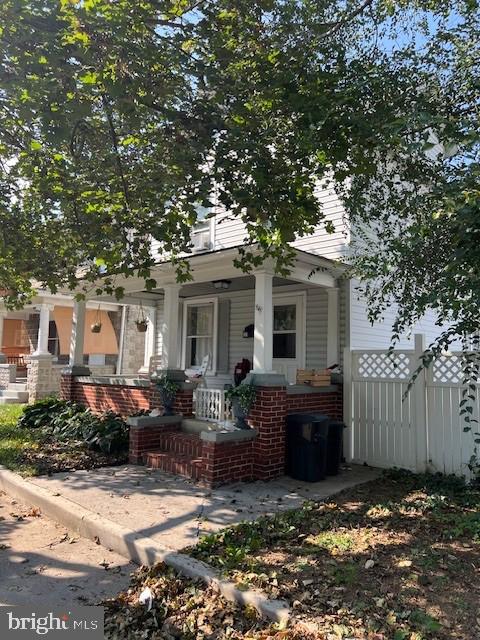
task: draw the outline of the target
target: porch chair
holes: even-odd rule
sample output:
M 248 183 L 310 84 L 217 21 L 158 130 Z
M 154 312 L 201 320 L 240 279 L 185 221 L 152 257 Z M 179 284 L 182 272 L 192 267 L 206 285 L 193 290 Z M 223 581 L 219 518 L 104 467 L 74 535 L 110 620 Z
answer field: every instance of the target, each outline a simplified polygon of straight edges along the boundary
M 204 382 L 204 378 L 208 369 L 210 360 L 210 354 L 207 354 L 202 360 L 201 366 L 193 366 L 185 370 L 185 375 L 188 380 L 198 385 L 202 382 Z
M 163 362 L 162 355 L 155 355 L 150 357 L 149 366 L 149 370 L 148 372 L 149 376 L 150 376 L 158 371 L 156 370 L 162 369 L 162 364 Z

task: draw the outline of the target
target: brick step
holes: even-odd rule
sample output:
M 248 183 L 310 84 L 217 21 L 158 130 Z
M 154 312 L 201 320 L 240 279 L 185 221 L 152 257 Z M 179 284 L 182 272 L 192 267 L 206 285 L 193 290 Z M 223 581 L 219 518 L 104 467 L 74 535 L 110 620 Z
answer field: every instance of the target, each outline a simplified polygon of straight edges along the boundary
M 202 455 L 202 451 L 203 443 L 197 434 L 193 434 L 176 431 L 169 431 L 171 432 L 166 432 L 160 436 L 158 450 L 179 455 L 184 455 L 193 458 L 200 458 Z
M 145 464 L 150 468 L 160 470 L 165 472 L 183 476 L 195 480 L 199 480 L 201 476 L 203 462 L 202 458 L 194 458 L 190 456 L 170 452 L 158 451 L 153 451 L 145 454 Z

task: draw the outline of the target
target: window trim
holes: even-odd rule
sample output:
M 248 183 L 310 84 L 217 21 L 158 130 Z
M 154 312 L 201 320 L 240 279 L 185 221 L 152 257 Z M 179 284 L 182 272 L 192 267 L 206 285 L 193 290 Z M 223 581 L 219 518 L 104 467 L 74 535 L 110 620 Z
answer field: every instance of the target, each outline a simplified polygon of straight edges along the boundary
M 182 367 L 183 371 L 187 368 L 186 363 L 187 327 L 187 320 L 188 308 L 208 304 L 213 304 L 213 319 L 212 340 L 213 344 L 212 349 L 212 354 L 210 365 L 207 371 L 209 375 L 215 376 L 217 371 L 218 337 L 218 297 L 206 297 L 204 298 L 190 298 L 184 300 L 183 309 L 182 345 L 181 351 L 182 355 L 181 357 Z
M 272 307 L 283 304 L 290 304 L 293 299 L 296 305 L 298 303 L 302 318 L 296 318 L 296 328 L 298 348 L 298 352 L 295 359 L 285 358 L 273 358 L 271 359 L 280 361 L 297 360 L 299 368 L 305 368 L 306 356 L 306 311 L 307 293 L 304 289 L 303 291 L 291 291 L 287 292 L 273 293 Z M 272 310 L 272 327 L 273 327 L 273 319 L 274 307 Z M 272 329 L 272 343 L 273 341 L 273 328 Z M 289 330 L 284 333 L 291 333 Z M 273 352 L 273 344 L 272 349 Z

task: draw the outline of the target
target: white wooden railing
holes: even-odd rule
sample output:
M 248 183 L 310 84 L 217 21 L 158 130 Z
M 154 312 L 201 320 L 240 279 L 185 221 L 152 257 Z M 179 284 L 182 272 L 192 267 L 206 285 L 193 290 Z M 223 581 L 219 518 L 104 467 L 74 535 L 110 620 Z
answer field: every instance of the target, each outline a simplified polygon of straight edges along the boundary
M 225 391 L 220 389 L 201 388 L 197 388 L 194 393 L 194 412 L 197 419 L 213 422 L 223 422 L 229 418 L 231 413 L 230 403 L 225 397 Z

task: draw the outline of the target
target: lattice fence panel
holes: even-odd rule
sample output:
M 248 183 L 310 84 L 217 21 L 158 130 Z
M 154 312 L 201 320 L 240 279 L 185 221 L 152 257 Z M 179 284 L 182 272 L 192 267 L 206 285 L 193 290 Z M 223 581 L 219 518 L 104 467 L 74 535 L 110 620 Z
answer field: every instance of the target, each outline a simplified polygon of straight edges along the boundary
M 461 384 L 463 379 L 462 368 L 462 361 L 461 357 L 453 355 L 441 355 L 433 362 L 433 383 L 444 383 Z
M 411 355 L 399 352 L 391 356 L 387 353 L 363 353 L 358 356 L 356 375 L 361 378 L 378 379 L 407 380 L 411 375 Z

